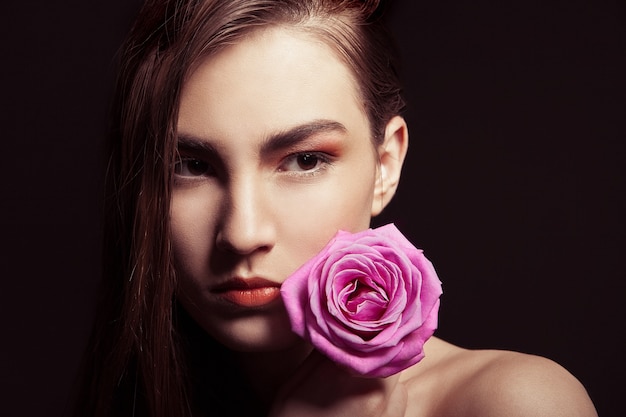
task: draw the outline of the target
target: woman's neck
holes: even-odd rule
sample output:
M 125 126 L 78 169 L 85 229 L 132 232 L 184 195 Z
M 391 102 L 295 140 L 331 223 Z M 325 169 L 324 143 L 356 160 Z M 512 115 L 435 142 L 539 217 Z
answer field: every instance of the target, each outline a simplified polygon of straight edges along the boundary
M 233 352 L 233 359 L 239 368 L 241 374 L 247 381 L 251 390 L 266 407 L 270 407 L 281 387 L 285 384 L 311 352 L 312 347 L 303 342 L 292 347 L 282 350 L 266 352 Z
M 303 341 L 295 343 L 288 349 L 264 352 L 239 352 L 228 349 L 213 339 L 182 311 L 179 315 L 179 328 L 184 347 L 190 386 L 198 414 L 249 416 L 262 416 L 267 414 L 281 388 L 286 383 L 313 349 Z

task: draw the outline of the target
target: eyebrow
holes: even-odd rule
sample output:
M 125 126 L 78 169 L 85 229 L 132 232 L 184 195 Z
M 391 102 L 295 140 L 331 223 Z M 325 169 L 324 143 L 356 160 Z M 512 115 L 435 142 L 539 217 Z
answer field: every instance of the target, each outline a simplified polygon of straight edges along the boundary
M 270 154 L 286 148 L 295 146 L 300 143 L 315 135 L 324 133 L 335 132 L 346 133 L 348 129 L 341 123 L 333 120 L 321 119 L 311 121 L 301 124 L 284 131 L 280 131 L 270 135 L 261 143 L 261 154 Z M 210 154 L 218 154 L 216 148 L 208 141 L 195 136 L 182 133 L 178 135 L 177 140 L 179 150 L 205 153 Z
M 335 132 L 346 133 L 348 129 L 341 123 L 333 120 L 320 119 L 301 124 L 284 131 L 279 132 L 271 135 L 264 141 L 261 147 L 262 154 L 270 154 L 279 150 L 294 146 L 312 136 L 323 133 Z
M 177 144 L 178 150 L 189 151 L 200 151 L 200 152 L 213 154 L 216 153 L 215 147 L 209 142 L 201 139 L 195 136 L 184 134 L 178 134 L 177 140 Z

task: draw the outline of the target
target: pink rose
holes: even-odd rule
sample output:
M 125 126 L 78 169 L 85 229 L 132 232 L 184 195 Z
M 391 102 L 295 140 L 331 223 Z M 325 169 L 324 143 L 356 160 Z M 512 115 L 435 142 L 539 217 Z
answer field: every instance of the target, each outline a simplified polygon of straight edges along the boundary
M 370 377 L 388 377 L 418 362 L 424 357 L 423 346 L 435 331 L 442 287 L 431 262 L 403 236 L 392 223 L 378 228 L 353 234 L 340 231 L 318 255 L 306 263 L 282 284 L 281 293 L 294 331 L 335 362 L 363 376 Z

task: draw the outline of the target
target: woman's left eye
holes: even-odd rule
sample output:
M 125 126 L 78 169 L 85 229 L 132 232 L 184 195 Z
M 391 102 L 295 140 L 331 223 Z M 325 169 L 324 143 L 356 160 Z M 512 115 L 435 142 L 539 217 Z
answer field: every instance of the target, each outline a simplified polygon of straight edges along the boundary
M 315 173 L 330 163 L 328 156 L 317 152 L 304 152 L 291 155 L 284 159 L 279 167 L 279 171 L 284 171 L 300 173 Z

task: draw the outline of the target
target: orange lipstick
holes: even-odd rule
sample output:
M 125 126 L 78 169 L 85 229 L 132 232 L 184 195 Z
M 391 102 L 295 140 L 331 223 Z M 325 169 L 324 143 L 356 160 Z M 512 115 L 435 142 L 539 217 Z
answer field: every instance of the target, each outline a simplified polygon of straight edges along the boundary
M 248 279 L 234 278 L 214 288 L 214 292 L 224 299 L 239 306 L 251 308 L 264 306 L 269 304 L 280 297 L 280 284 L 261 278 L 252 278 Z

